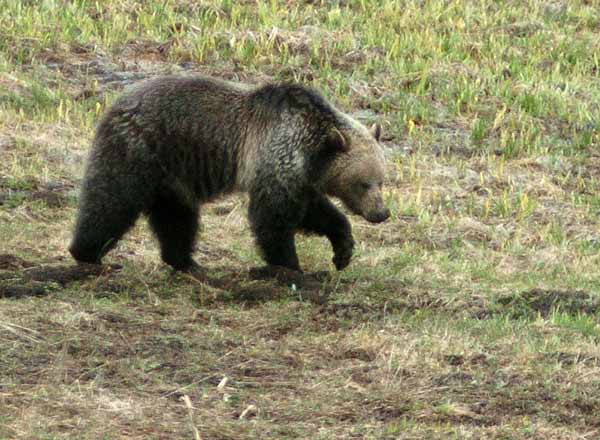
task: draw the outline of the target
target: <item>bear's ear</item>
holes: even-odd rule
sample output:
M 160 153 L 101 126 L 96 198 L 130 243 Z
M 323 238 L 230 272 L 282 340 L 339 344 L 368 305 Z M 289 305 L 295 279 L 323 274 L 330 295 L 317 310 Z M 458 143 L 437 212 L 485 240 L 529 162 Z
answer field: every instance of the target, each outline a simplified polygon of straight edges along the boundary
M 336 127 L 332 127 L 327 134 L 325 142 L 326 148 L 331 151 L 338 152 L 345 152 L 349 150 L 350 144 L 348 140 L 344 136 Z
M 381 132 L 381 128 L 380 124 L 376 123 L 375 123 L 371 126 L 370 131 L 371 135 L 378 141 L 380 140 Z

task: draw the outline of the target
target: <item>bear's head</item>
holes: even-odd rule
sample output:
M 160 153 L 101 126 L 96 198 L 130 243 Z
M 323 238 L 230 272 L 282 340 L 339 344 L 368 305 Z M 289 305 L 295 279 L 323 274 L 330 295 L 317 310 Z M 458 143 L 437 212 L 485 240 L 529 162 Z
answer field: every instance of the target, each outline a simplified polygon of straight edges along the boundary
M 385 175 L 385 161 L 379 142 L 381 131 L 380 125 L 376 124 L 369 130 L 358 122 L 346 116 L 345 123 L 329 129 L 325 141 L 325 147 L 335 155 L 327 167 L 323 176 L 323 189 L 326 194 L 340 199 L 353 213 L 361 216 L 370 222 L 375 223 L 383 222 L 389 218 L 390 214 L 383 201 L 382 192 L 382 187 Z

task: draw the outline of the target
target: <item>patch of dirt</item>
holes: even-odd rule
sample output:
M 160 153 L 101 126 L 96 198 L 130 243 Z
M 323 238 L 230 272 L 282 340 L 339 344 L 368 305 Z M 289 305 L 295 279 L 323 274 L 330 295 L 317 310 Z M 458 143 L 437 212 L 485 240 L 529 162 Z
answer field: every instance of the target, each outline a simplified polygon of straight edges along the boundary
M 590 367 L 600 367 L 600 357 L 593 355 L 585 353 L 556 352 L 550 352 L 541 354 L 541 358 L 545 361 L 554 360 L 563 364 L 564 365 L 574 365 L 581 364 Z
M 98 298 L 103 297 L 109 297 L 127 292 L 129 292 L 129 296 L 134 296 L 134 292 L 132 292 L 132 286 L 121 276 L 115 278 L 112 273 L 110 277 L 101 277 L 96 279 L 90 289 L 94 294 L 94 296 Z
M 491 316 L 492 312 L 484 298 L 474 296 L 464 300 L 458 299 L 450 300 L 434 289 L 420 288 L 413 286 L 409 288 L 394 280 L 390 280 L 378 286 L 378 290 L 386 293 L 386 298 L 380 302 L 371 304 L 359 302 L 341 303 L 332 302 L 319 309 L 319 315 L 323 318 L 332 319 L 348 319 L 354 321 L 378 321 L 389 315 L 396 315 L 404 312 L 413 313 L 419 311 L 427 311 L 448 313 L 455 316 L 466 316 L 478 319 L 485 319 Z M 391 296 L 394 300 L 388 300 Z
M 512 312 L 511 314 L 516 317 L 529 316 L 533 313 L 539 313 L 542 317 L 547 317 L 555 310 L 574 315 L 582 313 L 594 315 L 600 310 L 600 298 L 585 291 L 566 291 L 547 289 L 537 289 L 537 288 L 517 294 L 499 298 L 497 301 L 504 309 L 502 313 Z
M 273 284 L 265 282 L 246 283 L 242 282 L 235 283 L 227 283 L 227 285 L 220 285 L 231 293 L 232 300 L 258 304 L 262 302 L 289 297 L 290 293 L 289 290 Z
M 23 285 L 15 284 L 0 284 L 0 298 L 11 298 L 18 299 L 28 297 L 39 296 L 43 296 L 48 294 L 48 290 L 43 283 L 30 282 Z
M 11 254 L 0 254 L 0 270 L 4 270 L 19 269 L 28 268 L 36 265 L 33 263 Z
M 71 84 L 72 88 L 71 93 L 74 99 L 86 99 L 92 97 L 102 96 L 106 91 L 119 90 L 125 86 L 149 77 L 154 72 L 150 71 L 139 72 L 139 66 L 135 65 L 127 67 L 123 62 L 119 68 L 119 65 L 105 58 L 100 56 L 91 59 L 87 56 L 75 55 L 68 59 L 52 60 L 45 65 L 48 69 L 56 71 L 58 76 L 61 76 Z M 155 63 L 158 65 L 152 70 L 156 70 L 155 74 L 161 72 L 157 67 L 163 64 Z M 167 73 L 163 68 L 162 73 Z
M 387 399 L 379 399 L 365 402 L 365 406 L 374 419 L 383 422 L 389 422 L 396 421 L 401 418 L 407 413 L 411 412 L 414 403 L 408 400 L 393 400 L 389 398 Z
M 32 179 L 22 182 L 11 182 L 0 180 L 0 206 L 4 205 L 10 207 L 17 207 L 25 201 L 43 201 L 48 208 L 58 208 L 66 206 L 69 202 L 69 198 L 67 193 L 73 189 L 73 185 L 56 182 L 52 182 L 42 185 L 34 179 Z
M 275 281 L 278 285 L 286 287 L 288 292 L 294 293 L 298 292 L 299 297 L 318 304 L 322 304 L 326 303 L 331 292 L 331 290 L 326 282 L 329 276 L 329 272 L 321 272 L 305 273 L 280 267 L 264 266 L 262 267 L 252 268 L 248 271 L 250 280 L 270 280 Z
M 109 266 L 83 263 L 67 265 L 54 265 L 42 266 L 10 254 L 1 254 L 0 259 L 0 297 L 9 298 L 19 298 L 29 296 L 39 296 L 47 294 L 50 288 L 47 283 L 56 283 L 62 286 L 72 282 L 81 280 L 119 270 L 122 266 L 114 265 Z
M 297 295 L 299 299 L 304 299 L 321 305 L 326 302 L 331 292 L 326 282 L 328 272 L 304 273 L 285 268 L 264 266 L 250 269 L 247 277 L 237 272 L 231 274 L 231 268 L 221 272 L 220 277 L 207 276 L 204 282 L 214 288 L 229 291 L 234 299 L 238 301 L 260 302 Z
M 10 207 L 17 207 L 27 200 L 42 200 L 50 208 L 57 208 L 65 206 L 67 203 L 67 198 L 63 195 L 47 191 L 15 191 L 17 192 L 3 193 L 0 192 L 0 206 L 4 205 Z
M 208 275 L 208 271 L 199 266 L 195 272 L 182 274 L 187 280 L 196 282 L 205 287 L 201 295 L 201 303 L 212 302 L 209 298 L 205 298 L 206 291 L 213 293 L 214 299 L 242 301 L 256 303 L 297 295 L 301 299 L 321 304 L 326 302 L 331 292 L 326 283 L 328 272 L 304 273 L 283 268 L 263 267 L 250 269 L 248 276 L 240 272 L 232 272 L 231 268 L 216 270 L 218 276 Z M 0 254 L 0 297 L 20 298 L 28 296 L 39 296 L 47 294 L 49 289 L 48 283 L 54 283 L 64 286 L 70 283 L 104 275 L 111 275 L 123 268 L 119 264 L 107 265 L 88 264 L 84 263 L 65 265 L 41 265 L 10 254 Z M 127 283 L 105 276 L 96 281 L 91 289 L 101 295 L 119 293 L 129 290 Z
M 198 298 L 201 305 L 223 302 L 240 301 L 258 304 L 265 301 L 293 297 L 302 301 L 306 300 L 319 304 L 325 304 L 334 287 L 327 282 L 328 272 L 304 273 L 283 268 L 263 267 L 251 268 L 247 273 L 233 266 L 212 266 L 208 268 L 198 265 L 189 272 L 174 272 L 174 274 L 198 285 Z M 209 253 L 215 251 L 208 248 Z
M 166 61 L 170 50 L 175 40 L 171 39 L 161 42 L 160 42 L 149 39 L 137 39 L 135 40 L 128 41 L 122 49 L 121 55 L 127 58 L 131 58 L 137 61 L 144 59 L 151 61 Z
M 325 281 L 329 275 L 329 273 L 324 271 L 318 272 L 306 273 L 282 267 L 266 266 L 251 268 L 249 271 L 249 278 L 253 280 L 267 280 L 271 279 L 276 280 L 279 284 L 288 285 L 294 284 L 298 287 L 302 287 L 306 285 L 310 285 L 316 282 L 320 283 Z
M 449 364 L 453 366 L 458 366 L 464 364 L 465 361 L 464 356 L 452 354 L 448 355 L 445 355 L 444 358 L 448 363 Z
M 79 263 L 75 265 L 64 265 L 41 267 L 33 267 L 22 272 L 23 278 L 27 280 L 46 282 L 55 282 L 62 285 L 107 273 L 108 272 L 121 269 L 120 265 L 113 265 L 107 266 L 103 265 Z
M 254 83 L 271 79 L 270 76 L 242 72 L 234 63 L 215 60 L 213 64 L 205 65 L 190 61 L 183 61 L 176 65 L 168 62 L 167 57 L 175 41 L 171 39 L 164 41 L 156 41 L 145 39 L 127 41 L 118 55 L 112 57 L 96 49 L 74 46 L 60 53 L 48 54 L 43 59 L 51 83 L 60 82 L 70 96 L 75 100 L 93 99 L 98 102 L 105 93 L 122 90 L 126 86 L 156 76 L 181 72 L 200 73 L 210 76 L 219 77 L 226 80 Z M 224 39 L 224 44 L 229 45 L 229 39 Z

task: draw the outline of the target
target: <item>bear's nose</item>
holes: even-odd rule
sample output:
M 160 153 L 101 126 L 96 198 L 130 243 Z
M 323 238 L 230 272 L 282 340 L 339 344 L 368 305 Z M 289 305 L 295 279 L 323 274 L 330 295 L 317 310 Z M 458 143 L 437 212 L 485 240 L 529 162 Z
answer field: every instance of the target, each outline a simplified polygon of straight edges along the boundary
M 376 212 L 371 215 L 366 219 L 369 221 L 373 223 L 380 223 L 386 220 L 390 217 L 390 213 L 389 209 L 386 208 L 386 209 L 379 211 Z

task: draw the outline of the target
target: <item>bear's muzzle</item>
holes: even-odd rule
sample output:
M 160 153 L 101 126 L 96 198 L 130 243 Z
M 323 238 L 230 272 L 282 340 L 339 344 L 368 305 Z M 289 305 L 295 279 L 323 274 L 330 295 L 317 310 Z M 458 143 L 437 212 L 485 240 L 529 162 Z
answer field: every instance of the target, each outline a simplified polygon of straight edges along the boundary
M 364 216 L 366 220 L 372 223 L 379 223 L 383 222 L 389 218 L 390 216 L 390 210 L 386 208 L 384 208 L 384 209 L 371 212 L 368 213 Z

